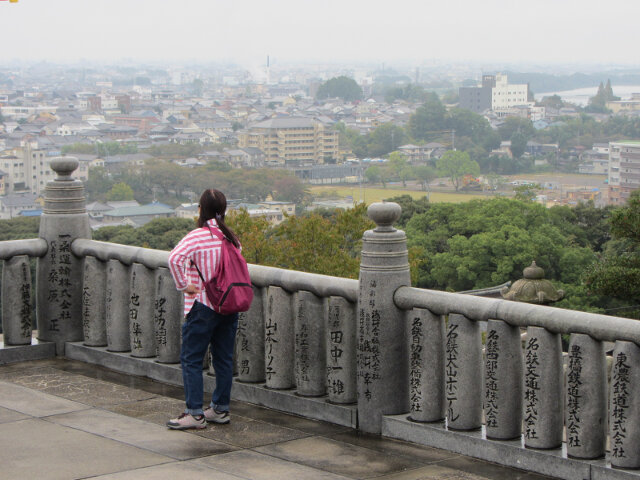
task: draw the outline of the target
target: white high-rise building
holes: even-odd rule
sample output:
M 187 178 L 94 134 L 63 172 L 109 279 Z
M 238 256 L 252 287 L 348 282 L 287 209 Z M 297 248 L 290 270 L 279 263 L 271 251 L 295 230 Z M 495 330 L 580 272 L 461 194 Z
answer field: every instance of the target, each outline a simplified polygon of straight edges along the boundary
M 501 74 L 497 74 L 495 77 L 495 85 L 492 89 L 492 110 L 497 111 L 505 110 L 518 105 L 527 105 L 528 101 L 528 84 L 509 84 L 508 82 L 507 75 Z

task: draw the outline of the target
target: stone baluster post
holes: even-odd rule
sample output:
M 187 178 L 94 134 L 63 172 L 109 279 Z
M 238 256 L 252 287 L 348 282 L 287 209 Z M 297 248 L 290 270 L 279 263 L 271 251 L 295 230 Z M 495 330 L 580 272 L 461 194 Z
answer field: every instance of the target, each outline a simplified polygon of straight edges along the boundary
M 32 341 L 32 320 L 31 275 L 28 255 L 19 255 L 3 262 L 2 277 L 2 321 L 4 341 L 5 345 L 30 345 Z
M 155 283 L 156 283 L 154 309 L 154 320 L 156 340 L 158 351 L 158 357 L 157 361 L 161 363 L 179 363 L 180 356 L 181 336 L 181 328 L 183 317 L 183 293 L 176 289 L 172 276 L 167 268 L 158 268 L 156 272 Z
M 410 419 L 419 422 L 436 422 L 444 419 L 446 410 L 445 397 L 445 325 L 444 316 L 436 315 L 425 309 L 414 309 L 407 313 L 409 320 L 408 332 L 409 354 L 410 384 Z
M 409 411 L 409 385 L 408 352 L 406 338 L 406 314 L 395 305 L 393 296 L 398 287 L 410 285 L 410 277 L 405 233 L 391 226 L 400 217 L 401 207 L 394 203 L 374 203 L 368 207 L 368 215 L 378 226 L 364 233 L 360 270 L 357 327 L 357 380 L 359 429 L 371 433 L 381 433 L 382 415 L 405 413 Z
M 617 341 L 613 353 L 613 366 L 611 374 L 609 415 L 610 459 L 612 467 L 621 468 L 636 469 L 640 468 L 640 407 L 638 400 L 640 393 L 640 347 L 634 343 L 626 341 Z
M 523 361 L 522 344 L 519 327 L 510 325 L 500 320 L 488 320 L 485 347 L 485 391 L 484 412 L 486 428 L 486 436 L 493 439 L 506 440 L 520 437 L 522 432 L 522 401 Z
M 478 322 L 469 319 L 463 315 L 450 313 L 446 331 L 445 368 L 446 375 L 445 380 L 446 386 L 445 391 L 447 410 L 447 424 L 449 428 L 459 430 L 472 430 L 480 428 L 482 424 L 482 367 L 481 334 Z
M 48 252 L 38 260 L 37 272 L 36 307 L 39 340 L 55 342 L 57 355 L 64 355 L 65 341 L 81 341 L 83 337 L 82 314 L 82 287 L 83 269 L 82 260 L 71 254 L 71 243 L 78 238 L 92 238 L 86 207 L 83 182 L 70 176 L 78 168 L 79 161 L 73 157 L 57 157 L 51 161 L 51 167 L 58 176 L 45 187 L 45 203 L 40 222 L 39 236 L 48 242 Z
M 301 396 L 323 396 L 326 392 L 326 357 L 325 332 L 326 300 L 306 291 L 299 291 L 294 296 L 295 368 L 297 394 Z
M 254 299 L 249 310 L 239 316 L 236 346 L 238 366 L 238 382 L 257 383 L 265 381 L 265 318 L 264 313 L 266 309 L 264 305 L 267 297 L 265 288 L 253 286 L 254 295 Z
M 592 459 L 603 457 L 605 453 L 607 426 L 607 381 L 606 358 L 603 343 L 583 334 L 572 334 L 570 339 L 566 377 L 566 408 L 565 415 L 567 454 L 571 457 L 577 458 Z
M 105 302 L 105 316 L 107 339 L 107 350 L 115 352 L 130 352 L 129 308 L 130 292 L 130 287 L 129 268 L 117 259 L 110 259 L 107 263 L 107 273 Z
M 88 256 L 84 260 L 83 294 L 82 301 L 83 309 L 82 313 L 83 317 L 84 344 L 88 346 L 94 346 L 101 347 L 107 345 L 107 335 L 105 319 L 106 294 L 106 262 L 103 262 L 94 257 Z
M 291 300 L 292 294 L 277 286 L 268 286 L 267 311 L 265 325 L 265 355 L 266 387 L 276 389 L 290 389 L 295 386 L 294 355 L 294 321 Z
M 154 323 L 155 289 L 154 271 L 139 263 L 134 263 L 131 268 L 130 283 L 129 310 L 129 320 L 131 351 L 131 356 L 145 358 L 153 357 L 157 355 L 157 347 Z
M 524 414 L 523 412 L 525 445 L 528 448 L 552 449 L 560 447 L 562 443 L 563 431 L 563 370 L 561 340 L 560 335 L 539 327 L 528 327 L 525 352 Z
M 326 354 L 327 362 L 327 378 L 328 400 L 333 403 L 340 404 L 346 404 L 355 403 L 357 399 L 356 380 L 356 333 L 355 316 L 356 306 L 343 297 L 332 296 L 329 300 L 329 309 L 327 323 L 327 350 Z

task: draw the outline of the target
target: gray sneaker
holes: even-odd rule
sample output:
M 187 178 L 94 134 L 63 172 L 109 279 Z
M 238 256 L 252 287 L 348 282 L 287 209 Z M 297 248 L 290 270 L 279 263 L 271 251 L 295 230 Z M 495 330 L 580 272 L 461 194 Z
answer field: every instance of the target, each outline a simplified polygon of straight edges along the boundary
M 211 407 L 204 410 L 204 417 L 207 422 L 219 424 L 228 424 L 230 421 L 230 415 L 228 411 L 222 412 L 218 411 Z
M 206 423 L 204 415 L 195 417 L 186 413 L 182 413 L 178 418 L 172 419 L 167 422 L 167 427 L 171 429 L 177 430 L 196 429 L 202 429 L 206 427 Z

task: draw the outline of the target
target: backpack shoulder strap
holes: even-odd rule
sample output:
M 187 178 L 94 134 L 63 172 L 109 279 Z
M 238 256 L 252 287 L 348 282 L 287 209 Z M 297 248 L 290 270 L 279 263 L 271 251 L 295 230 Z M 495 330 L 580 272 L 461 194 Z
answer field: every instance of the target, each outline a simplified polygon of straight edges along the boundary
M 214 231 L 207 223 L 206 227 L 202 227 L 208 229 L 213 239 L 217 238 L 222 241 L 225 238 L 222 232 L 217 232 L 219 231 L 214 232 Z M 196 269 L 204 285 L 206 282 L 197 265 L 195 261 L 191 261 L 191 265 L 193 265 Z
M 222 241 L 222 240 L 226 238 L 222 232 L 216 229 L 217 230 L 212 229 L 210 225 L 207 224 L 206 227 L 209 231 L 212 237 L 213 238 L 217 238 Z

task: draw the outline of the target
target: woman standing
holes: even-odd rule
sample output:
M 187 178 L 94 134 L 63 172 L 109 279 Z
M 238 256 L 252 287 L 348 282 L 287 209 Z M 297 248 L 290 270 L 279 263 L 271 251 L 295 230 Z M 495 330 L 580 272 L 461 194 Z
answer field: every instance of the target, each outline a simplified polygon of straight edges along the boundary
M 167 422 L 168 428 L 180 430 L 205 428 L 207 422 L 225 424 L 230 422 L 229 408 L 233 371 L 233 355 L 238 318 L 238 314 L 222 315 L 215 312 L 207 297 L 199 272 L 206 281 L 213 277 L 221 251 L 221 241 L 208 229 L 217 229 L 238 248 L 240 244 L 237 237 L 224 221 L 227 203 L 223 193 L 215 189 L 207 189 L 200 196 L 198 228 L 188 233 L 171 252 L 169 258 L 169 267 L 177 288 L 184 293 L 184 310 L 186 320 L 182 327 L 181 362 L 186 404 L 186 409 L 181 415 Z M 216 385 L 209 407 L 203 410 L 203 360 L 209 345 L 211 345 L 212 363 L 216 376 Z

